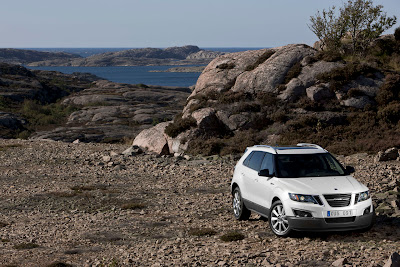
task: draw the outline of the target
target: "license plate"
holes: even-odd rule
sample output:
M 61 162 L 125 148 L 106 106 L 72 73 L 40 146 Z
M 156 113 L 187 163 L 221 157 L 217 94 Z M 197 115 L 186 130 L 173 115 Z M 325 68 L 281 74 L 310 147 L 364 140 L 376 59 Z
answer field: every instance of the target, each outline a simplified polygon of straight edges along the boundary
M 335 211 L 327 211 L 327 217 L 346 217 L 355 216 L 352 214 L 354 214 L 353 210 L 339 210 Z

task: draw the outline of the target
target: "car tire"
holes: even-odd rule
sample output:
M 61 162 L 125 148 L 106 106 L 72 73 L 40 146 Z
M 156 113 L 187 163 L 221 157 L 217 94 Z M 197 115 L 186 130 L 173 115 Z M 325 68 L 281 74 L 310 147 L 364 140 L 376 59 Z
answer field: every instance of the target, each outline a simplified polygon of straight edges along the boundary
M 237 220 L 248 220 L 250 216 L 251 212 L 251 211 L 246 208 L 243 202 L 243 201 L 239 187 L 236 187 L 233 191 L 232 197 L 232 201 L 233 211 L 234 215 Z
M 289 222 L 286 217 L 285 211 L 283 205 L 281 201 L 275 201 L 271 207 L 268 220 L 269 220 L 269 224 L 271 229 L 274 234 L 280 237 L 285 237 L 289 236 L 292 231 Z

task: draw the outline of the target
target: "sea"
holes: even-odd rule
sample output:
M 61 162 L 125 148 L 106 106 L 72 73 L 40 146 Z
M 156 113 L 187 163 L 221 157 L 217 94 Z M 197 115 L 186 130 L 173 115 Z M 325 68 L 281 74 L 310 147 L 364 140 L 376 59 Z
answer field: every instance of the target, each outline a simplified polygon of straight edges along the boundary
M 68 74 L 76 72 L 90 73 L 114 82 L 132 84 L 140 84 L 166 86 L 187 87 L 194 85 L 201 73 L 191 72 L 186 73 L 182 72 L 159 72 L 176 66 L 161 65 L 163 66 L 123 66 L 101 67 L 66 67 L 62 66 L 42 67 L 29 67 L 27 68 L 42 70 L 57 71 Z M 116 52 L 133 48 L 23 48 L 32 50 L 52 52 L 64 52 L 77 54 L 83 57 L 87 57 L 92 55 L 109 52 Z M 236 52 L 263 49 L 254 47 L 248 48 L 244 47 L 216 48 L 209 47 L 200 49 L 231 53 Z M 190 65 L 194 67 L 198 65 Z

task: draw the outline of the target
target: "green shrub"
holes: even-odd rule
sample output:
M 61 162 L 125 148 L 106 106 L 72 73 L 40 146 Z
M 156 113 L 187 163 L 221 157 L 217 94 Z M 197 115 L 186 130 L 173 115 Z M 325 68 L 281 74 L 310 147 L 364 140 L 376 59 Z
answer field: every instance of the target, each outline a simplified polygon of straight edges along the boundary
M 233 112 L 237 114 L 243 112 L 259 112 L 261 111 L 261 107 L 259 104 L 252 102 L 240 102 L 236 104 L 235 104 L 233 108 Z
M 262 54 L 257 60 L 257 61 L 252 64 L 247 66 L 245 69 L 245 71 L 251 71 L 258 67 L 259 65 L 263 63 L 273 55 L 276 52 L 272 50 L 268 50 Z
M 230 232 L 223 235 L 219 238 L 223 241 L 228 242 L 243 240 L 245 237 L 244 235 L 238 232 L 234 231 L 235 232 Z
M 284 84 L 285 84 L 289 83 L 292 79 L 298 77 L 299 74 L 301 73 L 302 67 L 299 61 L 292 66 L 288 72 L 285 77 Z
M 20 243 L 22 244 L 15 245 L 14 248 L 19 250 L 26 249 L 31 249 L 39 247 L 39 245 L 34 243 Z
M 391 103 L 385 107 L 383 109 L 379 110 L 378 115 L 379 119 L 380 119 L 388 123 L 396 124 L 397 123 L 400 121 L 400 103 L 398 102 L 393 102 Z
M 356 88 L 351 88 L 347 93 L 347 95 L 349 98 L 354 97 L 365 96 L 365 93 L 362 91 Z
M 396 41 L 400 41 L 400 27 L 399 27 L 395 29 L 394 36 Z
M 25 140 L 28 139 L 31 134 L 31 132 L 27 130 L 25 130 L 17 134 L 16 138 L 23 139 Z
M 342 55 L 338 52 L 336 51 L 328 50 L 326 51 L 320 51 L 316 54 L 314 58 L 318 61 L 321 60 L 328 62 L 335 62 L 339 61 L 343 59 Z
M 146 208 L 146 205 L 143 203 L 135 201 L 130 201 L 132 202 L 124 203 L 125 204 L 121 205 L 121 209 L 127 210 L 130 209 L 128 210 L 142 209 Z
M 343 67 L 336 68 L 329 72 L 317 75 L 317 79 L 323 82 L 330 82 L 330 87 L 333 91 L 337 91 L 343 88 L 343 86 L 350 82 L 352 80 L 356 78 L 361 75 L 368 77 L 373 77 L 374 73 L 378 72 L 376 69 L 368 65 L 355 62 L 351 62 L 353 63 L 349 63 Z
M 145 89 L 150 87 L 145 84 L 141 83 L 134 85 L 139 88 L 144 88 Z
M 209 228 L 192 228 L 191 230 L 190 228 L 189 235 L 191 235 L 200 237 L 205 236 L 212 236 L 218 233 L 214 230 Z
M 376 101 L 381 105 L 386 105 L 393 101 L 400 100 L 400 74 L 390 74 L 385 77 L 385 81 L 383 85 L 381 87 L 376 97 Z
M 182 118 L 182 117 L 181 113 L 180 115 L 176 116 L 173 122 L 174 123 L 169 124 L 165 129 L 165 133 L 169 136 L 171 137 L 175 137 L 179 135 L 181 133 L 191 128 L 191 127 L 195 127 L 197 124 L 196 120 L 192 117 Z
M 187 151 L 189 154 L 196 155 L 200 154 L 206 156 L 214 155 L 219 154 L 219 155 L 240 154 L 244 152 L 246 148 L 252 146 L 261 142 L 263 138 L 261 133 L 253 129 L 237 131 L 233 136 L 218 137 L 204 138 L 198 138 L 190 142 Z
M 216 68 L 223 69 L 232 69 L 236 66 L 235 65 L 234 63 L 221 63 L 223 64 L 218 64 L 220 65 L 216 66 Z
M 59 125 L 64 122 L 69 115 L 75 111 L 79 109 L 72 106 L 66 106 L 59 103 L 54 103 L 46 105 L 42 105 L 35 101 L 29 100 L 25 100 L 22 106 L 21 111 L 22 115 L 28 120 L 33 127 L 39 126 L 54 125 Z
M 47 267 L 73 267 L 73 265 L 62 262 L 55 262 L 53 263 L 52 263 L 46 266 Z

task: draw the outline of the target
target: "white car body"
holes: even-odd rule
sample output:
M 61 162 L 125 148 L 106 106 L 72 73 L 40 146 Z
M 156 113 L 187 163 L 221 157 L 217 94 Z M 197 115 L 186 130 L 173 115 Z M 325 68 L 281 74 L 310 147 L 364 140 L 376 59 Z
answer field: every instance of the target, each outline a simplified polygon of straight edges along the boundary
M 320 157 L 333 157 L 325 150 L 317 145 L 309 144 L 299 144 L 295 147 L 283 147 L 255 146 L 248 148 L 236 165 L 231 185 L 231 191 L 234 196 L 234 210 L 236 219 L 242 219 L 236 215 L 237 199 L 235 205 L 235 189 L 239 188 L 243 209 L 255 212 L 269 219 L 272 231 L 279 236 L 285 236 L 292 230 L 321 231 L 337 231 L 363 229 L 372 226 L 375 214 L 374 214 L 372 202 L 367 187 L 356 180 L 345 170 L 340 175 L 301 177 L 285 177 L 277 174 L 285 172 L 277 167 L 278 155 L 286 155 L 291 158 L 294 154 L 300 157 L 312 157 L 316 154 L 324 154 Z M 253 169 L 245 165 L 250 163 L 251 157 L 246 164 L 244 162 L 252 152 L 261 152 L 272 158 L 273 165 L 269 167 L 275 171 L 267 176 L 260 175 L 261 170 Z M 276 201 L 282 202 L 283 210 L 280 216 L 275 216 L 276 212 L 272 213 L 271 209 Z M 343 168 L 335 159 L 325 165 L 336 169 Z M 272 229 L 272 224 L 277 223 L 278 218 L 284 230 L 288 223 L 288 232 L 279 230 L 281 226 L 276 229 Z M 305 198 L 315 202 L 301 202 L 297 199 Z M 358 202 L 361 193 L 366 200 Z M 287 168 L 290 172 L 294 166 L 289 164 Z M 280 159 L 285 159 L 285 156 L 279 156 Z M 263 160 L 261 165 L 266 164 Z

